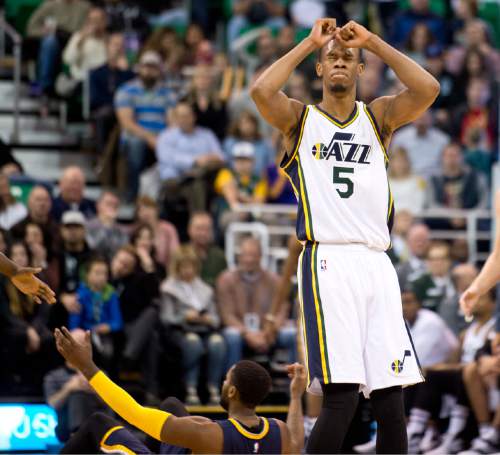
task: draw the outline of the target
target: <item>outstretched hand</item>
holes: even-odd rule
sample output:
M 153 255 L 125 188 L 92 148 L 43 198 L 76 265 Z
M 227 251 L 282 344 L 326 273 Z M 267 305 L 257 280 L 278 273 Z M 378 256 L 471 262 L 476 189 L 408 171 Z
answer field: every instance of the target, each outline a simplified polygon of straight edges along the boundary
M 307 385 L 307 375 L 306 370 L 304 366 L 298 363 L 295 363 L 287 366 L 288 377 L 291 379 L 290 387 L 290 391 L 291 397 L 296 398 L 302 397 Z
M 335 33 L 336 29 L 336 20 L 332 18 L 323 18 L 321 19 L 317 19 L 309 35 L 310 40 L 313 42 L 318 49 L 325 45 L 329 41 L 334 38 Z
M 12 283 L 23 293 L 31 296 L 37 304 L 43 300 L 50 304 L 56 303 L 55 293 L 50 287 L 35 276 L 35 275 L 41 271 L 41 268 L 20 267 L 11 278 Z
M 67 328 L 63 326 L 61 329 L 55 329 L 54 333 L 57 349 L 61 355 L 65 358 L 66 361 L 86 375 L 85 373 L 94 366 L 92 359 L 92 350 L 90 338 L 90 331 L 86 331 L 84 339 L 82 342 L 77 341 L 72 335 Z
M 350 21 L 345 25 L 336 31 L 335 35 L 335 39 L 343 46 L 347 48 L 362 48 L 366 46 L 367 42 L 373 34 L 363 26 L 359 24 L 354 21 Z

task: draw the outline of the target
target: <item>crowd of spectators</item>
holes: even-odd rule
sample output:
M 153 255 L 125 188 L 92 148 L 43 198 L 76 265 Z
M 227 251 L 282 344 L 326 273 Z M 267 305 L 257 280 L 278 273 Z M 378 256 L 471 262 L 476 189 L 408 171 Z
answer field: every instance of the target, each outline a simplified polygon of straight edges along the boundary
M 462 389 L 477 375 L 486 380 L 500 371 L 500 362 L 488 359 L 488 368 L 472 353 L 486 343 L 488 331 L 470 341 L 478 326 L 467 326 L 459 312 L 458 297 L 477 273 L 461 241 L 432 242 L 432 229 L 464 230 L 464 218 L 424 220 L 421 213 L 430 208 L 476 209 L 490 206 L 491 164 L 497 160 L 498 82 L 500 59 L 497 31 L 481 16 L 477 0 L 346 2 L 232 0 L 224 45 L 214 39 L 213 27 L 201 2 L 192 2 L 193 21 L 183 28 L 171 21 L 179 10 L 158 11 L 147 2 L 45 0 L 28 20 L 27 44 L 38 63 L 31 94 L 46 100 L 55 95 L 71 100 L 82 96 L 82 85 L 88 82 L 90 115 L 99 163 L 110 159 L 114 169 L 124 165 L 125 188 L 103 188 L 97 201 L 85 198 L 85 174 L 74 165 L 63 170 L 57 195 L 45 184 L 34 185 L 25 204 L 14 199 L 4 165 L 0 178 L 0 249 L 21 265 L 43 266 L 42 278 L 58 293 L 55 306 L 37 305 L 1 279 L 2 370 L 0 374 L 1 388 L 25 395 L 45 393 L 47 402 L 59 412 L 59 435 L 63 440 L 82 422 L 82 400 L 88 413 L 100 405 L 80 376 L 56 355 L 51 329 L 65 324 L 79 337 L 82 330 L 91 330 L 93 347 L 101 365 L 120 381 L 134 377 L 145 386 L 147 401 L 153 403 L 168 393 L 179 393 L 189 404 L 218 403 L 221 378 L 229 366 L 243 357 L 270 358 L 281 349 L 289 363 L 297 358 L 296 327 L 290 298 L 277 315 L 269 314 L 281 282 L 278 275 L 262 267 L 262 245 L 254 238 L 245 238 L 239 245 L 236 268 L 227 269 L 222 233 L 232 222 L 252 219 L 232 210 L 240 203 L 296 204 L 293 189 L 279 167 L 281 138 L 264 124 L 249 96 L 248 86 L 255 77 L 303 37 L 316 18 L 328 14 L 342 23 L 349 17 L 356 17 L 429 70 L 441 82 L 441 92 L 431 110 L 393 135 L 388 174 L 396 205 L 391 258 L 396 264 L 402 290 L 404 312 L 424 371 L 468 371 L 463 388 L 457 386 L 455 409 L 442 442 L 450 451 L 462 432 L 467 396 Z M 433 393 L 440 398 L 448 377 L 435 374 L 432 381 L 407 398 L 413 450 L 436 434 L 428 419 L 441 419 Z M 392 73 L 375 55 L 365 52 L 365 73 L 360 77 L 358 97 L 365 102 L 402 89 Z M 307 103 L 319 102 L 322 90 L 315 79 L 313 56 L 300 64 L 285 88 L 287 94 Z M 472 407 L 481 426 L 479 438 L 497 444 L 498 435 L 476 405 Z M 475 324 L 491 326 L 491 298 L 480 307 Z M 133 223 L 121 224 L 118 220 L 121 205 L 134 204 Z M 233 44 L 248 30 L 257 30 L 256 40 L 243 50 Z M 163 378 L 182 377 L 180 389 Z

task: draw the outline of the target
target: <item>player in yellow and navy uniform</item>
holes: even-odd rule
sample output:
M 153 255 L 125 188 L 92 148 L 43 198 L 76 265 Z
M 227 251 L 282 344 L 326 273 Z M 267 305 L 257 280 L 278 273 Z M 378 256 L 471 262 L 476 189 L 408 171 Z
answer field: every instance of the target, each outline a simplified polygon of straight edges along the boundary
M 377 424 L 377 451 L 384 453 L 405 453 L 408 449 L 403 407 L 402 386 L 423 381 L 410 336 L 403 319 L 400 290 L 395 270 L 387 255 L 394 212 L 394 202 L 389 186 L 386 170 L 389 159 L 387 151 L 392 133 L 399 127 L 416 119 L 431 105 L 439 92 L 439 83 L 419 65 L 352 20 L 340 29 L 334 19 L 319 19 L 315 24 L 309 36 L 263 72 L 251 87 L 251 95 L 264 119 L 282 132 L 286 151 L 281 164 L 291 182 L 298 200 L 297 237 L 304 245 L 298 266 L 299 297 L 310 392 L 324 394 L 322 411 L 308 441 L 307 453 L 335 453 L 339 451 L 356 408 L 359 390 L 370 397 Z M 368 105 L 356 100 L 357 78 L 363 76 L 362 48 L 372 52 L 390 67 L 405 87 L 399 94 L 377 98 Z M 300 62 L 317 50 L 316 74 L 323 80 L 323 99 L 318 105 L 307 105 L 287 97 L 281 89 Z

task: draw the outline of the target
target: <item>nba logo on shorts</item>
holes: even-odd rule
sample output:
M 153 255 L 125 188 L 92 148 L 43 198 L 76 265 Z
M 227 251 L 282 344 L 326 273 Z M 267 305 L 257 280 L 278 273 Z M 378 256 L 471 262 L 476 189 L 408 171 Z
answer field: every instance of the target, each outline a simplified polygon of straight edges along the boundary
M 327 269 L 327 263 L 325 259 L 321 259 L 320 261 L 320 265 L 321 271 L 326 271 Z

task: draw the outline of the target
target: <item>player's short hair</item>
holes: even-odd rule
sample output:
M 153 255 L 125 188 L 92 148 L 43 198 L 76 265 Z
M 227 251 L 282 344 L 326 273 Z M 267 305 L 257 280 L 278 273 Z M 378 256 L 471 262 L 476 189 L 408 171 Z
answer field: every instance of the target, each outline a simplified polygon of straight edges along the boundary
M 267 397 L 271 389 L 272 383 L 271 377 L 265 368 L 253 361 L 243 360 L 235 364 L 231 374 L 231 384 L 235 386 L 238 391 L 241 403 L 250 408 L 256 407 Z

